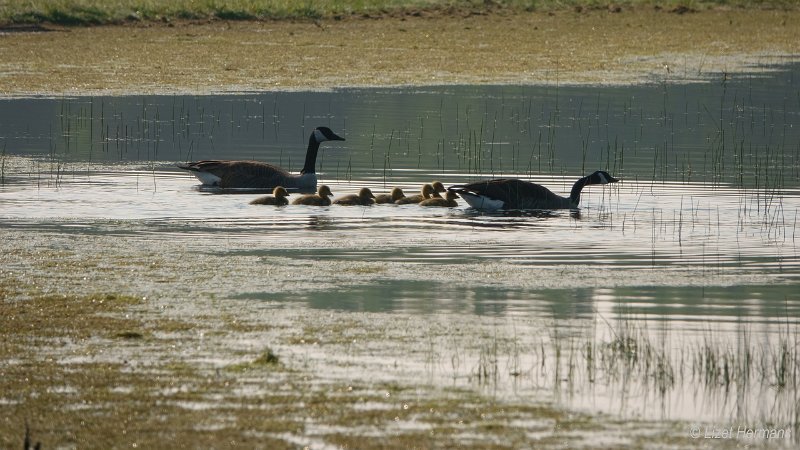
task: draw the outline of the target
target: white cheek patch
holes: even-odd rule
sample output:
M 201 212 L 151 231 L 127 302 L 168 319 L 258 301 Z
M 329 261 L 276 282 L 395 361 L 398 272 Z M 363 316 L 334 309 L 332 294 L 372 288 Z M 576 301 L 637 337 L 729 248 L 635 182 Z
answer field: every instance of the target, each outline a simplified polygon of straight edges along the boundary
M 314 133 L 314 137 L 317 142 L 320 143 L 328 140 L 322 132 L 316 129 L 315 129 Z

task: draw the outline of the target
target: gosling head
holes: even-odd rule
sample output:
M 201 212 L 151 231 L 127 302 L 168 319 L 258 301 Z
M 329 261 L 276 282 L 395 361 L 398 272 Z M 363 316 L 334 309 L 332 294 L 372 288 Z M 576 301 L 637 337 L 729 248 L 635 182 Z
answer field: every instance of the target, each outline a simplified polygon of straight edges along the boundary
M 369 188 L 361 188 L 358 194 L 359 198 L 364 199 L 374 199 L 375 197 L 374 195 Z
M 422 186 L 421 193 L 424 199 L 425 198 L 430 198 L 435 192 L 435 190 L 432 184 L 425 184 Z
M 405 195 L 401 188 L 397 187 L 396 187 L 391 190 L 391 197 L 393 201 L 399 200 L 401 198 L 405 197 Z
M 446 200 L 450 201 L 454 201 L 459 198 L 455 191 L 447 191 L 447 193 L 445 195 Z
M 442 193 L 446 191 L 446 190 L 443 184 L 439 181 L 433 181 L 431 184 L 434 190 L 434 192 Z
M 319 143 L 327 141 L 344 141 L 345 139 L 335 134 L 332 130 L 327 127 L 317 127 L 313 133 L 313 137 L 316 142 Z
M 588 176 L 587 185 L 615 183 L 619 181 L 619 180 L 611 176 L 608 172 L 602 171 L 597 171 Z
M 281 186 L 278 186 L 274 188 L 273 192 L 273 196 L 277 198 L 284 198 L 290 195 L 289 194 L 288 192 L 285 188 Z
M 321 185 L 318 190 L 318 195 L 323 198 L 333 196 L 333 194 L 330 189 L 329 186 L 325 185 Z

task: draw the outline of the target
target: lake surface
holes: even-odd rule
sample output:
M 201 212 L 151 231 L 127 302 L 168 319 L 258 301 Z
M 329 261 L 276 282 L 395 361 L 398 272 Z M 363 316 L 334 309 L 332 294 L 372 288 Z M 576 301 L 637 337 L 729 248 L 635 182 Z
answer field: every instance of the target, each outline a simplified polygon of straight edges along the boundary
M 131 289 L 167 298 L 186 299 L 210 294 L 234 302 L 335 311 L 363 311 L 421 317 L 444 314 L 476 316 L 506 323 L 525 352 L 515 358 L 527 370 L 502 372 L 501 395 L 533 395 L 544 390 L 566 406 L 656 418 L 777 424 L 798 428 L 797 384 L 775 384 L 775 369 L 764 370 L 782 353 L 796 376 L 800 262 L 796 237 L 800 198 L 800 65 L 792 64 L 767 72 L 726 76 L 705 84 L 663 84 L 623 87 L 450 86 L 435 88 L 349 89 L 330 92 L 259 93 L 231 96 L 183 97 L 44 98 L 0 100 L 0 149 L 2 153 L 0 232 L 7 238 L 23 237 L 31 248 L 95 248 L 97 254 L 146 259 L 152 255 L 178 262 L 187 255 L 219 257 L 227 273 L 239 271 L 250 277 L 220 276 L 214 289 L 187 289 L 184 284 L 138 281 Z M 399 185 L 408 193 L 435 179 L 447 185 L 494 177 L 519 177 L 535 181 L 565 195 L 578 177 L 603 168 L 623 182 L 584 189 L 580 211 L 482 213 L 466 208 L 428 209 L 412 206 L 274 208 L 248 205 L 258 192 L 223 193 L 198 187 L 197 179 L 174 168 L 174 162 L 203 159 L 256 159 L 277 163 L 296 172 L 301 168 L 309 132 L 322 124 L 347 138 L 344 142 L 324 143 L 317 164 L 319 176 L 338 196 L 367 186 L 380 193 Z M 645 374 L 643 386 L 636 380 L 587 381 L 593 369 L 563 378 L 554 367 L 572 367 L 575 362 L 532 350 L 546 344 L 586 361 L 585 344 L 619 341 L 621 330 L 631 331 L 630 341 L 662 349 L 672 368 L 695 365 L 707 375 L 685 373 L 662 389 L 646 383 L 664 380 L 664 374 Z M 707 349 L 721 359 L 743 345 L 762 357 L 761 373 L 722 391 L 695 356 Z M 123 289 L 126 281 L 111 274 L 85 289 Z M 186 268 L 177 264 L 164 270 L 180 281 Z M 538 358 L 550 361 L 546 373 L 532 369 Z M 458 378 L 455 367 L 441 379 Z

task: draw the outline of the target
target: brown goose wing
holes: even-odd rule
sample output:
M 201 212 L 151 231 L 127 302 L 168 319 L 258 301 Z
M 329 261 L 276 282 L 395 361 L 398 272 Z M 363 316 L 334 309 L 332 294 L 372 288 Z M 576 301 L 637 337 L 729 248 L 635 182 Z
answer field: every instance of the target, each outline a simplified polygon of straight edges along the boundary
M 273 165 L 257 161 L 205 160 L 182 164 L 178 164 L 179 168 L 192 171 L 210 173 L 220 178 L 218 186 L 224 188 L 271 188 L 285 182 L 290 174 L 281 168 Z

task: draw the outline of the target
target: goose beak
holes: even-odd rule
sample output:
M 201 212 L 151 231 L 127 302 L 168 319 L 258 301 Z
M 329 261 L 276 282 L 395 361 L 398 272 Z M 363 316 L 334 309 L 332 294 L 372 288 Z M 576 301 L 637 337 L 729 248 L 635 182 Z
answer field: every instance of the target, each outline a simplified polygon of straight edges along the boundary
M 335 134 L 332 134 L 331 138 L 330 136 L 330 140 L 339 141 L 345 141 L 345 138 L 339 136 Z
M 613 177 L 609 177 L 608 182 L 609 183 L 615 183 L 621 181 L 618 179 Z

